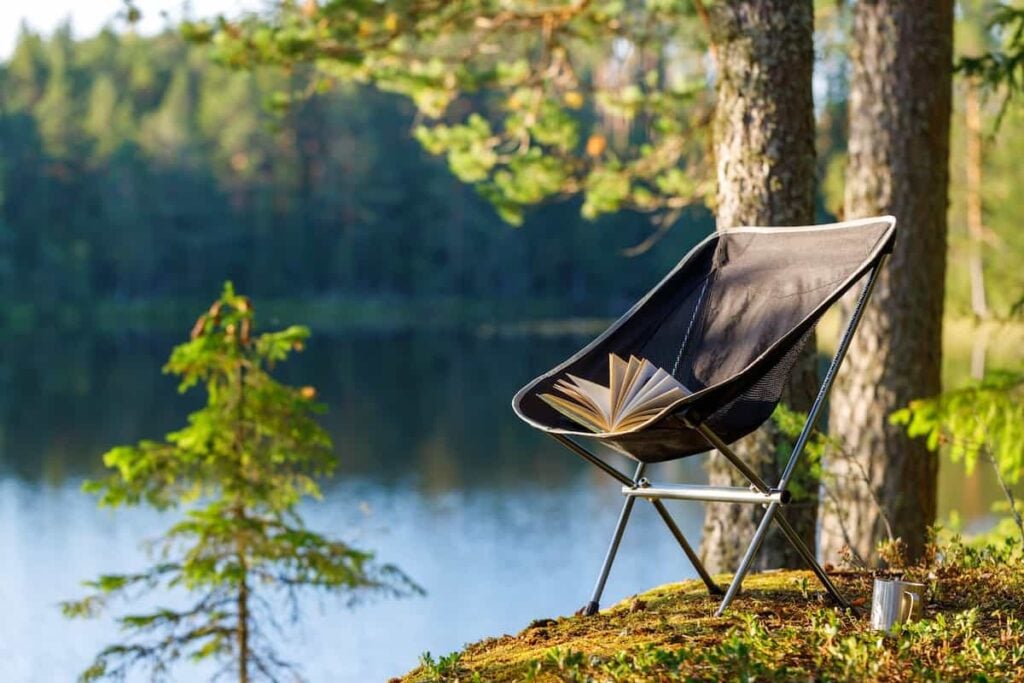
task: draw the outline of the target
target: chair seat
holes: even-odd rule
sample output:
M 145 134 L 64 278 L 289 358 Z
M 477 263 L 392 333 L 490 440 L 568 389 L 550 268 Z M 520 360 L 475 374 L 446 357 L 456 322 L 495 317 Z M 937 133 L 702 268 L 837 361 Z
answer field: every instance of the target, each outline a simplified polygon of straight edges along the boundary
M 547 432 L 597 440 L 641 462 L 660 462 L 708 451 L 707 440 L 691 425 L 704 422 L 729 444 L 758 429 L 773 413 L 794 366 L 821 316 L 890 250 L 895 236 L 895 219 L 889 216 L 817 226 L 787 227 L 743 227 L 715 232 L 692 249 L 660 283 L 604 332 L 577 353 L 523 387 L 512 401 L 516 414 L 532 426 Z M 668 371 L 694 393 L 676 402 L 650 421 L 628 432 L 594 435 L 540 401 L 537 394 L 550 392 L 555 380 L 567 373 L 607 384 L 608 353 L 641 357 Z

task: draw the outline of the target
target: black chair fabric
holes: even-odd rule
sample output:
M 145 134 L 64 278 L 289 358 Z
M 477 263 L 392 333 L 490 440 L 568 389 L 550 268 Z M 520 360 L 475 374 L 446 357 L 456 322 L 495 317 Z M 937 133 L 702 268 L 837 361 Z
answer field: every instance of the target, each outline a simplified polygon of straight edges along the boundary
M 823 313 L 890 251 L 895 237 L 895 219 L 889 216 L 827 225 L 784 228 L 743 227 L 719 231 L 702 241 L 652 290 L 612 326 L 574 356 L 526 385 L 513 399 L 514 410 L 526 422 L 545 431 L 598 439 L 641 462 L 659 462 L 708 451 L 707 440 L 685 422 L 704 422 L 728 444 L 756 430 L 771 415 L 800 352 Z M 557 377 L 570 373 L 607 384 L 608 353 L 640 356 L 667 370 L 694 393 L 634 431 L 610 435 L 587 432 L 537 398 L 537 394 L 550 391 Z

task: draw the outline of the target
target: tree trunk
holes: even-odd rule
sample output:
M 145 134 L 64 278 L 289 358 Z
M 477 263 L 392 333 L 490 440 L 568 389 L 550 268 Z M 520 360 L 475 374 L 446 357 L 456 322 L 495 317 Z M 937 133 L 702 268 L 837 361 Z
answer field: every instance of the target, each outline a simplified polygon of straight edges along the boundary
M 238 652 L 238 669 L 239 683 L 249 683 L 249 662 L 250 658 L 249 639 L 248 583 L 243 579 L 239 587 L 237 595 L 238 624 L 236 635 Z M 244 558 L 239 559 L 244 563 Z
M 241 576 L 236 595 L 237 622 L 235 635 L 238 659 L 237 663 L 239 683 L 249 683 L 249 665 L 252 655 L 250 637 L 250 617 L 249 570 L 246 544 L 241 531 L 236 530 L 235 545 L 235 559 L 238 565 Z M 246 512 L 243 504 L 239 503 L 234 506 L 233 515 L 235 524 L 241 527 L 247 520 Z
M 940 388 L 941 334 L 946 247 L 948 166 L 952 53 L 952 0 L 860 0 L 854 7 L 851 89 L 849 102 L 850 132 L 845 209 L 848 218 L 892 213 L 898 218 L 894 255 L 880 277 L 833 393 L 830 421 L 832 432 L 844 446 L 845 455 L 829 458 L 826 482 L 834 486 L 835 503 L 822 506 L 821 555 L 831 561 L 846 543 L 862 559 L 872 559 L 884 525 L 883 515 L 891 522 L 893 533 L 905 542 L 911 560 L 922 555 L 928 526 L 935 520 L 937 460 L 922 441 L 908 438 L 903 428 L 889 425 L 888 415 L 914 398 L 936 394 Z
M 718 76 L 714 132 L 717 167 L 717 223 L 720 228 L 748 225 L 804 225 L 812 223 L 815 164 L 813 106 L 811 80 L 813 64 L 813 9 L 811 0 L 734 0 L 709 7 L 712 40 L 716 56 Z M 758 506 L 711 503 L 706 508 L 701 556 L 711 572 L 734 571 L 764 511 Z M 770 424 L 735 445 L 737 452 L 769 482 L 778 481 L 782 469 L 776 461 L 777 432 Z M 807 411 L 813 398 L 816 375 L 812 337 L 782 400 L 797 410 Z M 798 565 L 800 559 L 773 530 L 762 547 L 755 568 Z M 792 507 L 787 514 L 809 545 L 813 547 L 817 505 L 805 502 Z M 708 463 L 709 481 L 715 485 L 750 485 L 716 452 Z
M 976 318 L 982 320 L 987 319 L 989 315 L 985 286 L 983 255 L 983 249 L 985 233 L 983 215 L 982 186 L 983 164 L 983 138 L 979 86 L 975 78 L 967 78 L 964 95 L 967 151 L 966 166 L 966 219 L 970 245 L 969 258 L 969 267 L 972 309 Z

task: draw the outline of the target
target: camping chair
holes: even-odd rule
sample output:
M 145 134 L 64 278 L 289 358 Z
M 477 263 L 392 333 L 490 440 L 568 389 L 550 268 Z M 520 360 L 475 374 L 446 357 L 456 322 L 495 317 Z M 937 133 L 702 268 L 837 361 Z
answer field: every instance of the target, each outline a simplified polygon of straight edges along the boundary
M 895 241 L 895 218 L 887 216 L 826 225 L 799 227 L 743 227 L 718 231 L 701 242 L 655 287 L 613 325 L 575 355 L 522 388 L 513 399 L 514 410 L 527 423 L 550 434 L 563 445 L 622 484 L 625 500 L 591 599 L 581 612 L 594 615 L 636 498 L 650 501 L 712 594 L 723 595 L 661 501 L 665 499 L 739 503 L 765 506 L 766 510 L 716 613 L 719 617 L 734 599 L 773 520 L 838 604 L 847 603 L 781 511 L 791 499 L 787 487 L 863 313 L 879 273 Z M 608 355 L 613 352 L 621 356 L 636 355 L 668 371 L 692 393 L 670 405 L 646 423 L 628 431 L 609 434 L 588 432 L 537 398 L 567 372 L 606 384 Z M 865 282 L 804 425 L 778 482 L 771 485 L 728 446 L 756 429 L 771 417 L 801 350 L 822 315 L 861 279 Z M 642 477 L 647 465 L 707 452 L 714 448 L 751 483 L 749 488 L 683 484 L 653 484 Z M 622 453 L 637 463 L 632 477 L 621 472 L 578 443 L 590 438 Z

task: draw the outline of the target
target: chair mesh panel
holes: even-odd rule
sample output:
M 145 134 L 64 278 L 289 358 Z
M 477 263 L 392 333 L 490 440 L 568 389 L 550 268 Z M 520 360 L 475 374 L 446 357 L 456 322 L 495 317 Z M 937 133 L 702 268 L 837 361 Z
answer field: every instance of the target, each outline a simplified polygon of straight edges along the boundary
M 640 460 L 654 462 L 707 451 L 707 442 L 681 418 L 702 419 L 728 443 L 753 431 L 772 414 L 799 354 L 824 311 L 878 261 L 894 236 L 892 221 L 885 219 L 809 229 L 743 229 L 721 233 L 695 248 L 675 271 L 608 331 L 567 362 L 531 383 L 517 394 L 514 405 L 520 416 L 541 429 L 590 435 L 536 397 L 550 389 L 557 378 L 569 373 L 607 384 L 608 353 L 639 356 L 668 371 L 694 393 L 692 399 L 637 432 L 594 437 Z
M 813 327 L 807 330 L 795 345 L 786 352 L 772 368 L 738 397 L 727 403 L 707 418 L 707 424 L 717 434 L 728 442 L 738 439 L 754 430 L 769 418 L 777 405 L 788 383 L 791 372 L 813 332 Z

